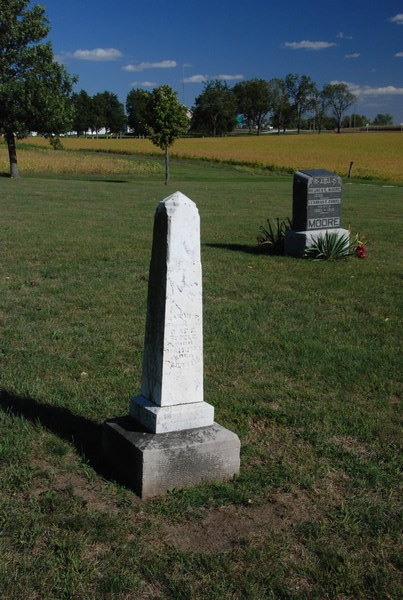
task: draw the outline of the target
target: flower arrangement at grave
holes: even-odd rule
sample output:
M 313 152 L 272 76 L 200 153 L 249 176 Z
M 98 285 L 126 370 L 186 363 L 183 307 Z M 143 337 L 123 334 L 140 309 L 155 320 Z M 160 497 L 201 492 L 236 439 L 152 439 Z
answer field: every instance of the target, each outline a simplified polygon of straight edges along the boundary
M 357 232 L 354 241 L 352 245 L 353 247 L 353 253 L 359 258 L 366 258 L 367 255 L 366 252 L 367 239 L 365 235 L 361 236 L 359 232 Z

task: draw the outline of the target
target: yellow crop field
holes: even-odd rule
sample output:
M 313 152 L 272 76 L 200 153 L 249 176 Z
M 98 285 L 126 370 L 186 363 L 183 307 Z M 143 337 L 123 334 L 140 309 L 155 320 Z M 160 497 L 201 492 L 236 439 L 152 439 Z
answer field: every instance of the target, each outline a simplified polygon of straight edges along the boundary
M 143 160 L 133 160 L 128 157 L 103 154 L 78 153 L 54 150 L 50 148 L 48 140 L 37 139 L 41 142 L 40 146 L 46 145 L 48 147 L 30 150 L 22 148 L 17 151 L 18 164 L 23 173 L 43 173 L 74 174 L 78 175 L 83 174 L 137 174 L 158 173 L 163 171 L 162 165 L 155 162 Z M 8 152 L 5 144 L 0 144 L 0 172 L 9 172 Z
M 221 161 L 234 161 L 245 164 L 293 169 L 324 168 L 344 176 L 348 173 L 350 161 L 354 162 L 352 175 L 356 177 L 371 177 L 393 182 L 403 182 L 403 133 L 397 132 L 365 132 L 354 134 L 341 134 L 327 133 L 278 136 L 274 134 L 258 136 L 211 138 L 189 138 L 176 140 L 170 155 L 185 158 L 203 158 Z M 63 138 L 63 145 L 70 149 L 95 149 L 129 153 L 160 154 L 159 150 L 147 139 L 103 139 L 81 138 Z M 48 146 L 49 142 L 41 138 L 29 138 L 29 143 Z

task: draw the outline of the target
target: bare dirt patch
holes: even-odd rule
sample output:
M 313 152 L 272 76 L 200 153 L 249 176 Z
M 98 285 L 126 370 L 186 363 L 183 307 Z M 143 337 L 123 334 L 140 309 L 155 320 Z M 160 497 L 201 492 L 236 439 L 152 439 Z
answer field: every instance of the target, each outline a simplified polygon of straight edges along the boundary
M 37 459 L 31 459 L 31 465 L 36 469 L 37 477 L 33 477 L 33 483 L 30 491 L 31 495 L 38 498 L 47 491 L 51 490 L 57 492 L 69 493 L 83 501 L 88 508 L 95 510 L 112 514 L 117 514 L 120 510 L 116 498 L 111 493 L 110 488 L 106 482 L 98 479 L 93 481 L 88 479 L 77 471 L 56 471 L 52 465 L 46 461 Z M 133 494 L 132 503 L 138 506 L 141 502 L 139 498 Z
M 304 490 L 300 490 L 293 493 L 280 492 L 270 495 L 266 503 L 255 508 L 252 504 L 250 507 L 224 506 L 213 510 L 203 519 L 199 521 L 189 521 L 182 524 L 166 525 L 162 528 L 168 544 L 181 551 L 202 552 L 210 552 L 226 550 L 243 541 L 265 539 L 267 529 L 275 532 L 290 531 L 298 524 L 323 516 L 323 512 Z
M 359 440 L 352 436 L 338 436 L 334 436 L 330 441 L 339 445 L 345 450 L 364 460 L 370 458 L 372 454 L 372 450 L 363 442 Z
M 297 593 L 307 595 L 312 591 L 313 585 L 309 580 L 303 577 L 294 576 L 294 577 L 288 579 L 287 586 L 291 592 L 291 590 Z
M 323 503 L 330 508 L 338 505 L 342 502 L 346 495 L 347 488 L 350 484 L 351 479 L 343 470 L 330 467 L 321 480 L 318 480 L 314 488 L 314 490 L 317 495 L 319 503 Z

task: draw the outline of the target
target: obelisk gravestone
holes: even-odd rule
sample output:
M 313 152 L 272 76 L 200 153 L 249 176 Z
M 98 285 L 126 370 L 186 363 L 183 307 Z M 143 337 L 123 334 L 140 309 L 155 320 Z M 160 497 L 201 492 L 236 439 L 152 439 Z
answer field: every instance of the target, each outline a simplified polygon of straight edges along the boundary
M 189 198 L 178 192 L 158 205 L 154 224 L 153 245 L 150 272 L 141 395 L 133 399 L 131 405 L 131 415 L 154 433 L 159 433 L 212 425 L 214 420 L 214 408 L 203 401 L 203 341 L 202 318 L 202 280 L 200 254 L 200 232 L 199 215 L 196 206 Z
M 203 400 L 203 353 L 202 286 L 200 251 L 200 227 L 198 210 L 194 203 L 179 191 L 159 203 L 155 217 L 149 280 L 141 393 L 133 398 L 130 405 L 130 416 L 106 421 L 103 433 L 104 451 L 121 477 L 129 483 L 142 498 L 162 493 L 168 489 L 190 485 L 205 480 L 227 479 L 239 471 L 240 442 L 237 436 L 214 422 L 214 408 Z

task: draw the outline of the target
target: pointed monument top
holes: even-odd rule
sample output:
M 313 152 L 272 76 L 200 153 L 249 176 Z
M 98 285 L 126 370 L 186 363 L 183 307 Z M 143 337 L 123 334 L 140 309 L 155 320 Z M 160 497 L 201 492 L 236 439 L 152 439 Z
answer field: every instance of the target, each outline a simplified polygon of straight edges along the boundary
M 165 207 L 167 209 L 174 209 L 178 207 L 185 206 L 190 206 L 196 208 L 195 203 L 188 197 L 181 192 L 177 191 L 172 194 L 161 201 L 160 202 L 157 209 L 158 211 Z

